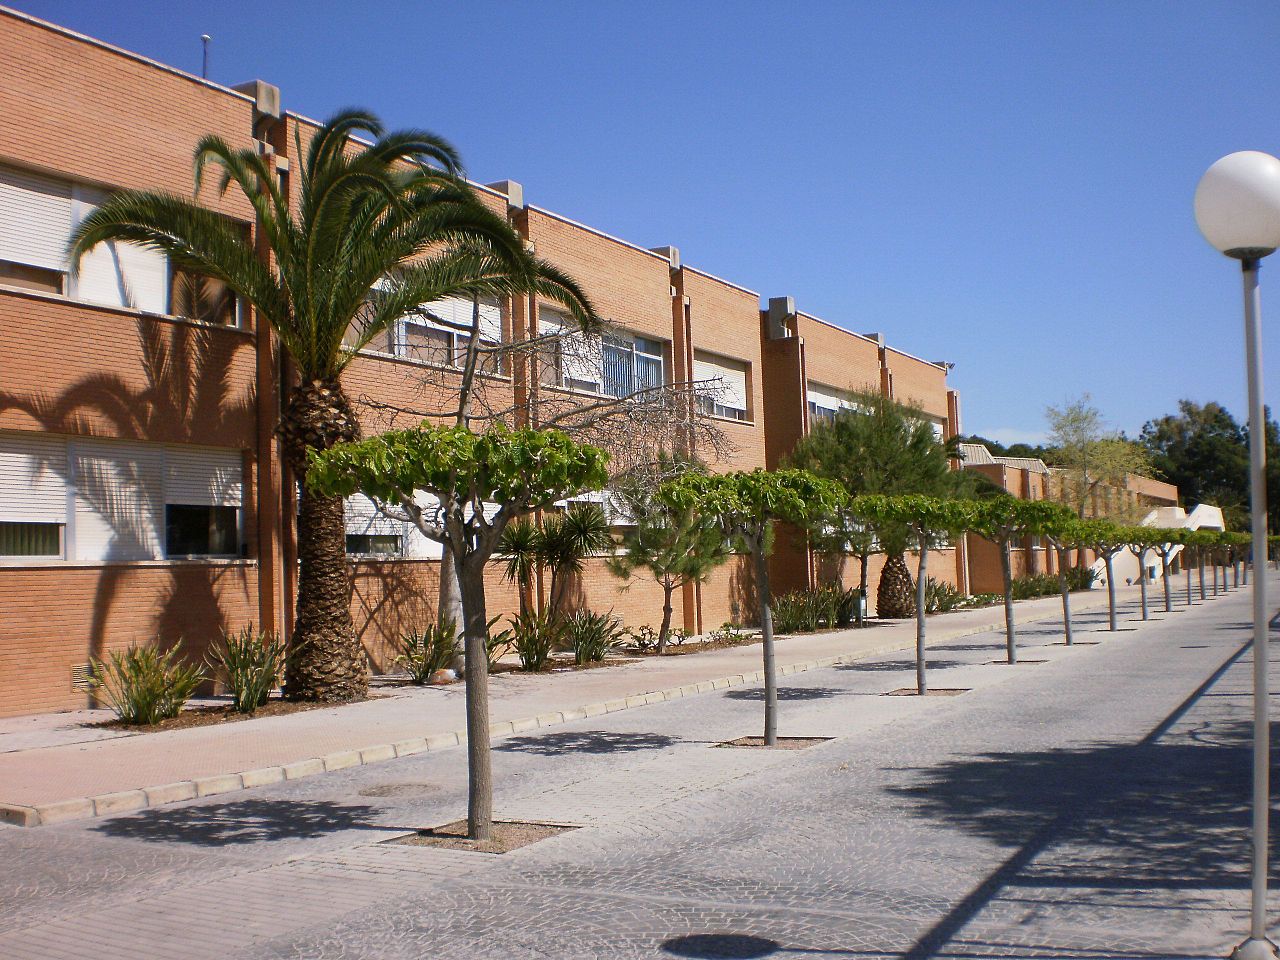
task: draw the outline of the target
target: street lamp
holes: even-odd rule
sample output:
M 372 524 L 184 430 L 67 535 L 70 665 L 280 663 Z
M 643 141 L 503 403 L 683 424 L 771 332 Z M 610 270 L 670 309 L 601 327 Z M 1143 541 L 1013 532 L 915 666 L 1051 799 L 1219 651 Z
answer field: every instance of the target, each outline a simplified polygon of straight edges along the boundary
M 1267 523 L 1265 477 L 1265 425 L 1261 377 L 1262 373 L 1258 278 L 1259 261 L 1280 247 L 1280 158 L 1256 151 L 1241 151 L 1221 158 L 1208 169 L 1197 187 L 1194 204 L 1197 223 L 1204 237 L 1220 252 L 1241 262 L 1243 274 L 1246 354 L 1250 434 L 1250 484 L 1253 561 L 1267 556 Z M 1233 960 L 1277 960 L 1277 948 L 1266 936 L 1266 902 L 1268 865 L 1269 763 L 1267 612 L 1263 577 L 1254 570 L 1253 593 L 1254 719 L 1252 841 L 1253 849 L 1250 935 L 1232 953 Z

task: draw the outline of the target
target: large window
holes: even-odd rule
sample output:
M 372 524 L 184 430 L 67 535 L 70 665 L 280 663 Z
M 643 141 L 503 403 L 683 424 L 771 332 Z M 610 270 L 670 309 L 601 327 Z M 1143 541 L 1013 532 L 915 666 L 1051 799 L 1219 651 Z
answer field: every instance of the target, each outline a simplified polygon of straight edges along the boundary
M 610 335 L 603 338 L 602 357 L 602 377 L 604 392 L 619 398 L 660 386 L 664 383 L 662 345 L 659 341 L 637 336 L 626 336 Z
M 402 318 L 395 326 L 393 352 L 398 356 L 444 366 L 462 366 L 465 360 L 470 328 L 474 320 L 475 302 L 464 298 L 447 298 L 429 304 L 420 311 Z M 479 339 L 482 350 L 489 351 L 480 353 L 480 370 L 490 373 L 501 373 L 500 358 L 491 351 L 502 342 L 502 327 L 501 308 L 495 300 L 481 300 L 479 307 Z
M 241 555 L 241 453 L 237 450 L 140 443 L 83 438 L 71 439 L 40 434 L 0 433 L 0 557 L 65 559 L 80 562 L 134 561 L 202 557 L 233 557 Z
M 81 301 L 174 315 L 220 324 L 235 324 L 239 319 L 234 297 L 219 283 L 204 278 L 201 282 L 179 270 L 171 270 L 167 255 L 159 251 L 115 240 L 100 244 L 82 258 L 76 275 L 72 277 L 66 251 L 74 230 L 110 196 L 102 190 L 0 165 L 0 284 L 47 293 L 62 294 Z
M 699 353 L 694 358 L 694 379 L 699 383 L 698 406 L 702 412 L 727 419 L 747 420 L 749 416 L 748 392 L 748 377 L 749 365 L 740 361 Z
M 808 382 L 806 390 L 806 394 L 811 423 L 832 420 L 841 409 L 856 409 L 856 405 L 851 401 L 847 392 L 812 382 Z

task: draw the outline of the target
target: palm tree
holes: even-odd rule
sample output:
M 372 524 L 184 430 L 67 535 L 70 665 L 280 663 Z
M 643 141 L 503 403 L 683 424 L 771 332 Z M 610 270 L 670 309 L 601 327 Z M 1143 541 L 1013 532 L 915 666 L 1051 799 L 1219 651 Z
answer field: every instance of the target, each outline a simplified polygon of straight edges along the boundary
M 81 224 L 70 245 L 73 263 L 99 243 L 120 240 L 164 251 L 176 268 L 221 282 L 252 306 L 277 335 L 295 373 L 279 424 L 285 458 L 297 478 L 305 477 L 309 454 L 359 437 L 359 422 L 341 383 L 342 371 L 362 348 L 407 313 L 446 296 L 501 297 L 533 292 L 563 304 L 585 326 L 597 321 L 589 302 L 573 280 L 529 254 L 508 221 L 485 208 L 463 178 L 457 151 L 437 135 L 415 130 L 386 133 L 377 118 L 359 110 L 337 114 L 315 134 L 298 166 L 296 198 L 292 204 L 271 163 L 253 150 L 236 150 L 219 137 L 204 137 L 195 154 L 195 191 L 210 168 L 218 168 L 222 193 L 234 184 L 255 208 L 256 230 L 271 253 L 266 259 L 230 220 L 188 199 L 160 192 L 126 191 L 113 196 Z M 299 569 L 297 612 L 285 688 L 293 699 L 340 701 L 362 698 L 367 692 L 367 673 L 350 614 L 351 578 L 346 558 L 343 498 L 319 495 L 302 484 L 297 530 Z M 352 141 L 358 133 L 375 139 L 369 146 Z
M 551 571 L 548 609 L 554 617 L 562 613 L 570 578 L 584 571 L 586 559 L 609 549 L 613 543 L 608 520 L 602 507 L 595 503 L 575 503 L 564 513 L 552 515 L 544 521 L 537 549 L 539 561 Z

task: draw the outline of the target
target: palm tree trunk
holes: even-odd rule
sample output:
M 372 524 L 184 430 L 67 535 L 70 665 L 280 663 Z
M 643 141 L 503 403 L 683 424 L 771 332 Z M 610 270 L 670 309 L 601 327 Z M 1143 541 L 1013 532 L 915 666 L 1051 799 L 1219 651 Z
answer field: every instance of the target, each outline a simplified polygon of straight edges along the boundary
M 482 841 L 490 839 L 492 830 L 492 794 L 493 790 L 488 697 L 487 617 L 483 561 L 473 555 L 460 562 L 454 559 L 462 594 L 466 684 L 465 689 L 468 759 L 468 835 L 471 840 Z
M 364 651 L 355 634 L 351 611 L 352 583 L 350 566 L 346 557 L 344 503 L 341 497 L 317 496 L 306 487 L 307 451 L 326 449 L 338 442 L 358 439 L 359 425 L 339 383 L 315 381 L 296 386 L 282 414 L 280 429 L 286 458 L 302 485 L 297 527 L 298 577 L 297 612 L 286 669 L 285 692 L 289 699 L 339 703 L 366 697 L 368 680 Z
M 1017 663 L 1016 640 L 1012 593 L 1012 577 L 1009 544 L 1006 540 L 1001 543 L 1000 550 L 1002 574 L 1004 593 L 1004 604 L 1006 636 L 1007 660 L 1009 664 Z
M 753 540 L 751 545 L 756 574 L 759 615 L 762 634 L 763 666 L 765 689 L 764 741 L 766 746 L 775 746 L 777 742 L 777 689 L 775 669 L 774 638 L 767 561 L 764 550 L 764 538 L 762 534 Z
M 1064 641 L 1067 646 L 1072 645 L 1073 641 L 1070 606 L 1070 594 L 1069 585 L 1066 573 L 1066 548 L 1058 547 L 1058 578 L 1062 601 L 1064 625 Z
M 1109 631 L 1114 632 L 1118 629 L 1117 622 L 1115 592 L 1115 585 L 1113 569 L 1113 552 L 1106 552 L 1104 561 L 1107 574 L 1108 595 L 1109 603 Z
M 877 592 L 877 617 L 882 618 L 900 619 L 914 616 L 914 591 L 911 577 L 903 553 L 888 555 L 880 579 Z
M 922 543 L 919 555 L 916 588 L 916 670 L 918 695 L 923 696 L 927 695 L 926 660 L 926 606 L 925 602 L 927 561 L 928 549 Z
M 659 655 L 665 654 L 669 637 L 673 610 L 673 603 L 672 598 L 676 585 L 675 581 L 663 582 L 664 596 L 663 616 L 659 633 L 657 650 Z

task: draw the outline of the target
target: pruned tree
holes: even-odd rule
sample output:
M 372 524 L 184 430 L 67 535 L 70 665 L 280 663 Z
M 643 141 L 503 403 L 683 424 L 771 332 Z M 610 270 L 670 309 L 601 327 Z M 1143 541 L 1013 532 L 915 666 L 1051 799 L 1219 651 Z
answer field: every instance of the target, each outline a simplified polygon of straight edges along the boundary
M 850 502 L 849 511 L 873 527 L 904 525 L 910 532 L 918 551 L 915 609 L 916 625 L 916 675 L 918 696 L 927 695 L 926 628 L 927 555 L 947 540 L 961 535 L 973 525 L 980 505 L 976 501 L 939 499 L 916 494 L 887 497 L 880 495 L 863 495 Z
M 981 536 L 996 545 L 1001 559 L 1001 565 L 1006 634 L 1006 647 L 1008 664 L 1017 663 L 1016 634 L 1013 601 L 1011 550 L 1013 544 L 1029 536 L 1042 536 L 1044 530 L 1061 522 L 1062 515 L 1060 505 L 1048 500 L 1033 501 L 1023 500 L 1003 493 L 980 502 L 973 519 L 971 528 Z
M 1162 528 L 1157 531 L 1158 535 L 1153 547 L 1161 558 L 1164 601 L 1164 608 L 1166 613 L 1171 613 L 1173 609 L 1172 602 L 1170 561 L 1180 546 L 1185 543 L 1186 530 L 1179 528 Z M 1190 602 L 1190 582 L 1188 578 L 1188 602 Z
M 349 496 L 360 491 L 381 507 L 406 517 L 424 534 L 446 546 L 446 562 L 452 562 L 462 590 L 469 770 L 468 833 L 473 840 L 489 839 L 492 822 L 492 786 L 488 700 L 488 623 L 485 593 L 485 568 L 509 523 L 518 517 L 603 486 L 607 479 L 607 453 L 553 430 L 508 429 L 497 424 L 481 435 L 460 427 L 423 426 L 385 433 L 363 441 L 339 444 L 312 454 L 307 481 L 329 496 Z
M 769 747 L 777 744 L 777 692 L 771 600 L 767 559 L 767 546 L 770 527 L 776 520 L 804 527 L 815 517 L 829 514 L 846 495 L 840 486 L 806 471 L 794 469 L 768 471 L 758 470 L 717 474 L 688 473 L 663 485 L 658 495 L 676 511 L 695 511 L 715 519 L 725 537 L 740 543 L 751 555 L 754 567 L 763 649 L 763 670 L 765 677 L 765 708 L 764 741 Z
M 730 556 L 729 542 L 717 517 L 697 508 L 677 508 L 659 496 L 650 475 L 633 475 L 624 479 L 616 488 L 615 495 L 621 510 L 630 522 L 623 534 L 619 551 L 608 560 L 611 571 L 620 578 L 629 579 L 641 571 L 646 572 L 663 589 L 663 614 L 658 636 L 658 654 L 665 653 L 671 630 L 674 593 L 688 584 L 702 582 Z M 694 471 L 701 469 L 697 464 L 685 461 L 684 469 Z
M 1082 521 L 1081 541 L 1094 551 L 1104 561 L 1109 605 L 1109 631 L 1114 632 L 1118 629 L 1116 605 L 1114 566 L 1114 557 L 1127 546 L 1125 528 L 1106 520 L 1094 518 Z
M 1084 550 L 1085 546 L 1083 524 L 1066 505 L 1059 505 L 1058 514 L 1044 517 L 1039 528 L 1040 535 L 1044 537 L 1049 547 L 1055 551 L 1057 574 L 1062 603 L 1064 631 L 1064 644 L 1070 647 L 1073 643 L 1073 630 L 1071 617 L 1070 586 L 1067 574 L 1067 556 L 1070 549 Z
M 1137 560 L 1141 603 L 1141 620 L 1149 620 L 1148 594 L 1146 562 L 1147 553 L 1155 547 L 1158 541 L 1158 532 L 1155 528 L 1140 526 L 1123 527 L 1127 547 Z

